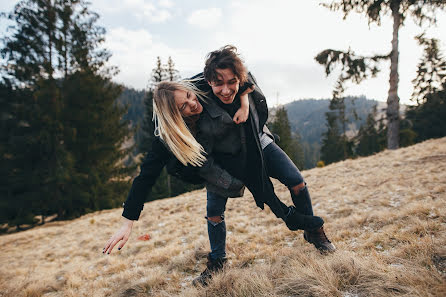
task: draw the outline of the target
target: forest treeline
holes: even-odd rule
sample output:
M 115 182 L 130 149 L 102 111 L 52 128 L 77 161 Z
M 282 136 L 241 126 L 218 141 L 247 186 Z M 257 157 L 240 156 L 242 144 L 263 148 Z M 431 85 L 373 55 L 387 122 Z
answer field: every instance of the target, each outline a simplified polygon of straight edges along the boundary
M 70 219 L 92 211 L 119 206 L 129 187 L 128 177 L 134 168 L 124 166 L 123 159 L 131 148 L 123 149 L 123 144 L 131 135 L 126 121 L 122 119 L 127 110 L 115 103 L 123 88 L 110 82 L 118 69 L 106 65 L 111 53 L 102 47 L 106 30 L 96 24 L 100 16 L 89 10 L 87 1 L 37 1 L 19 1 L 12 12 L 1 16 L 11 24 L 6 35 L 2 39 L 1 55 L 3 60 L 0 80 L 1 131 L 0 153 L 2 165 L 0 169 L 0 223 L 7 223 L 11 226 L 34 225 L 39 220 L 43 223 L 49 215 L 61 219 Z
M 82 0 L 56 0 L 52 1 L 24 0 L 18 2 L 12 12 L 0 16 L 11 23 L 7 34 L 1 39 L 0 120 L 0 225 L 21 228 L 45 222 L 49 217 L 61 220 L 74 218 L 89 212 L 120 206 L 125 199 L 143 156 L 150 150 L 153 137 L 152 106 L 153 90 L 159 82 L 165 80 L 176 81 L 181 78 L 171 57 L 164 64 L 159 56 L 148 80 L 148 90 L 134 90 L 111 82 L 118 69 L 108 64 L 110 53 L 104 47 L 105 29 L 96 24 L 100 16 L 89 9 L 89 2 Z M 275 108 L 268 123 L 269 127 L 280 139 L 279 144 L 299 168 L 303 169 L 351 158 L 373 154 L 388 147 L 388 112 L 381 113 L 371 100 L 343 96 L 343 77 L 337 86 L 330 101 L 312 102 L 316 105 L 326 105 L 313 111 L 304 100 Z M 403 146 L 434 137 L 446 136 L 446 63 L 441 53 L 438 40 L 419 35 L 417 39 L 425 53 L 420 61 L 414 83 L 413 106 L 409 107 L 406 114 L 398 118 L 398 145 Z M 201 187 L 186 184 L 163 171 L 146 201 L 177 195 Z M 369 63 L 366 58 L 359 63 Z

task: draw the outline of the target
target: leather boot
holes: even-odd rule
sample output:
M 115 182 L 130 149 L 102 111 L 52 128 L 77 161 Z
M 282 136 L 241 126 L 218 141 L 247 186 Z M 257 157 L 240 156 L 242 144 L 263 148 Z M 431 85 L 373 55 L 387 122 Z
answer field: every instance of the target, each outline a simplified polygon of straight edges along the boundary
M 293 231 L 300 230 L 311 230 L 318 229 L 322 227 L 324 223 L 323 219 L 317 216 L 304 215 L 298 212 L 294 206 L 289 206 L 289 211 L 284 221 L 289 229 Z
M 335 251 L 336 249 L 335 247 L 330 241 L 325 234 L 324 229 L 325 228 L 321 227 L 315 230 L 305 230 L 304 233 L 304 238 L 307 242 L 311 243 L 322 253 L 331 253 Z
M 195 278 L 192 282 L 194 286 L 202 285 L 203 286 L 207 286 L 213 275 L 215 273 L 223 270 L 224 266 L 227 261 L 227 258 L 221 258 L 215 259 L 215 260 L 210 257 L 210 254 L 208 254 L 207 268 L 201 273 L 199 277 Z

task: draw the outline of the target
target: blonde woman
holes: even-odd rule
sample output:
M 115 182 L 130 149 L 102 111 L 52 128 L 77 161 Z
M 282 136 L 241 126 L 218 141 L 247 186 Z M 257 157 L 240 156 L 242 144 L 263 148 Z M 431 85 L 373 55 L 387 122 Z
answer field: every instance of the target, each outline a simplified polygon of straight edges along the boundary
M 103 249 L 103 254 L 110 254 L 115 246 L 120 242 L 118 246 L 118 251 L 126 244 L 131 233 L 134 221 L 138 220 L 144 205 L 145 198 L 161 173 L 162 169 L 166 166 L 169 174 L 173 175 L 187 182 L 196 184 L 203 183 L 203 179 L 198 176 L 197 168 L 203 164 L 206 160 L 203 148 L 194 138 L 196 121 L 204 109 L 198 98 L 204 99 L 206 92 L 200 90 L 187 82 L 161 82 L 155 90 L 154 101 L 155 139 L 152 144 L 152 150 L 148 152 L 140 168 L 140 174 L 135 178 L 124 206 L 122 225 L 107 242 Z M 221 193 L 231 197 L 242 196 L 244 187 L 242 183 L 217 166 L 214 166 L 214 173 L 208 176 L 208 183 L 214 183 L 215 188 L 221 189 Z M 246 121 L 249 111 L 247 93 L 252 90 L 248 89 L 241 96 L 241 106 L 232 119 L 236 125 Z

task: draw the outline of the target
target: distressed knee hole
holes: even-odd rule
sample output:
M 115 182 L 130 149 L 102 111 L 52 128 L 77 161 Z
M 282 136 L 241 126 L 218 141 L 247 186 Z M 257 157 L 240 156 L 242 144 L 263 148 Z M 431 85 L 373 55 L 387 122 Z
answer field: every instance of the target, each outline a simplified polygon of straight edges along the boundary
M 215 226 L 221 223 L 222 221 L 223 223 L 223 217 L 221 216 L 215 216 L 211 217 L 206 217 L 206 218 L 210 224 L 211 223 L 214 227 Z
M 306 184 L 303 182 L 299 184 L 290 188 L 296 196 L 297 195 L 298 195 L 300 191 L 306 187 Z

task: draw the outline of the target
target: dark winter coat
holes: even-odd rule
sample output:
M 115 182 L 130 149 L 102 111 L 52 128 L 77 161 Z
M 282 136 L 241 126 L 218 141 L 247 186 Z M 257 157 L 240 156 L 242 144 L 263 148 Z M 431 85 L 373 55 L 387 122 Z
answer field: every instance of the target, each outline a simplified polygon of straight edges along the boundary
M 214 157 L 218 155 L 225 156 L 238 156 L 233 159 L 233 162 L 240 162 L 239 154 L 243 147 L 243 130 L 242 125 L 238 125 L 234 123 L 230 115 L 216 103 L 218 99 L 215 95 L 211 94 L 209 100 L 203 104 L 204 111 L 201 115 L 197 125 L 198 126 L 196 138 L 204 148 L 208 154 L 207 161 L 199 170 L 201 176 L 208 180 L 207 176 L 211 175 L 218 176 L 215 173 L 216 169 L 225 170 L 217 165 L 218 161 Z M 260 129 L 273 139 L 272 135 L 265 124 L 268 117 L 268 110 L 265 97 L 251 74 L 249 74 L 249 82 L 255 85 L 254 91 L 249 94 L 250 112 L 249 120 L 253 131 L 252 132 L 256 142 L 256 152 L 246 152 L 249 153 L 255 153 L 260 155 L 260 159 L 254 168 L 248 168 L 252 174 L 261 174 L 265 184 L 261 185 L 262 189 L 257 189 L 256 193 L 266 192 L 262 195 L 255 195 L 256 204 L 263 209 L 263 204 L 268 201 L 275 201 L 269 205 L 275 205 L 276 197 L 266 171 L 266 167 L 264 162 L 263 153 L 260 143 L 259 136 Z M 214 187 L 215 183 L 206 183 L 207 190 L 213 192 L 218 192 Z M 241 164 L 226 164 L 224 168 L 233 168 Z M 225 158 L 225 162 L 231 162 L 231 157 Z M 233 174 L 230 170 L 228 174 Z M 263 189 L 264 185 L 267 189 Z

